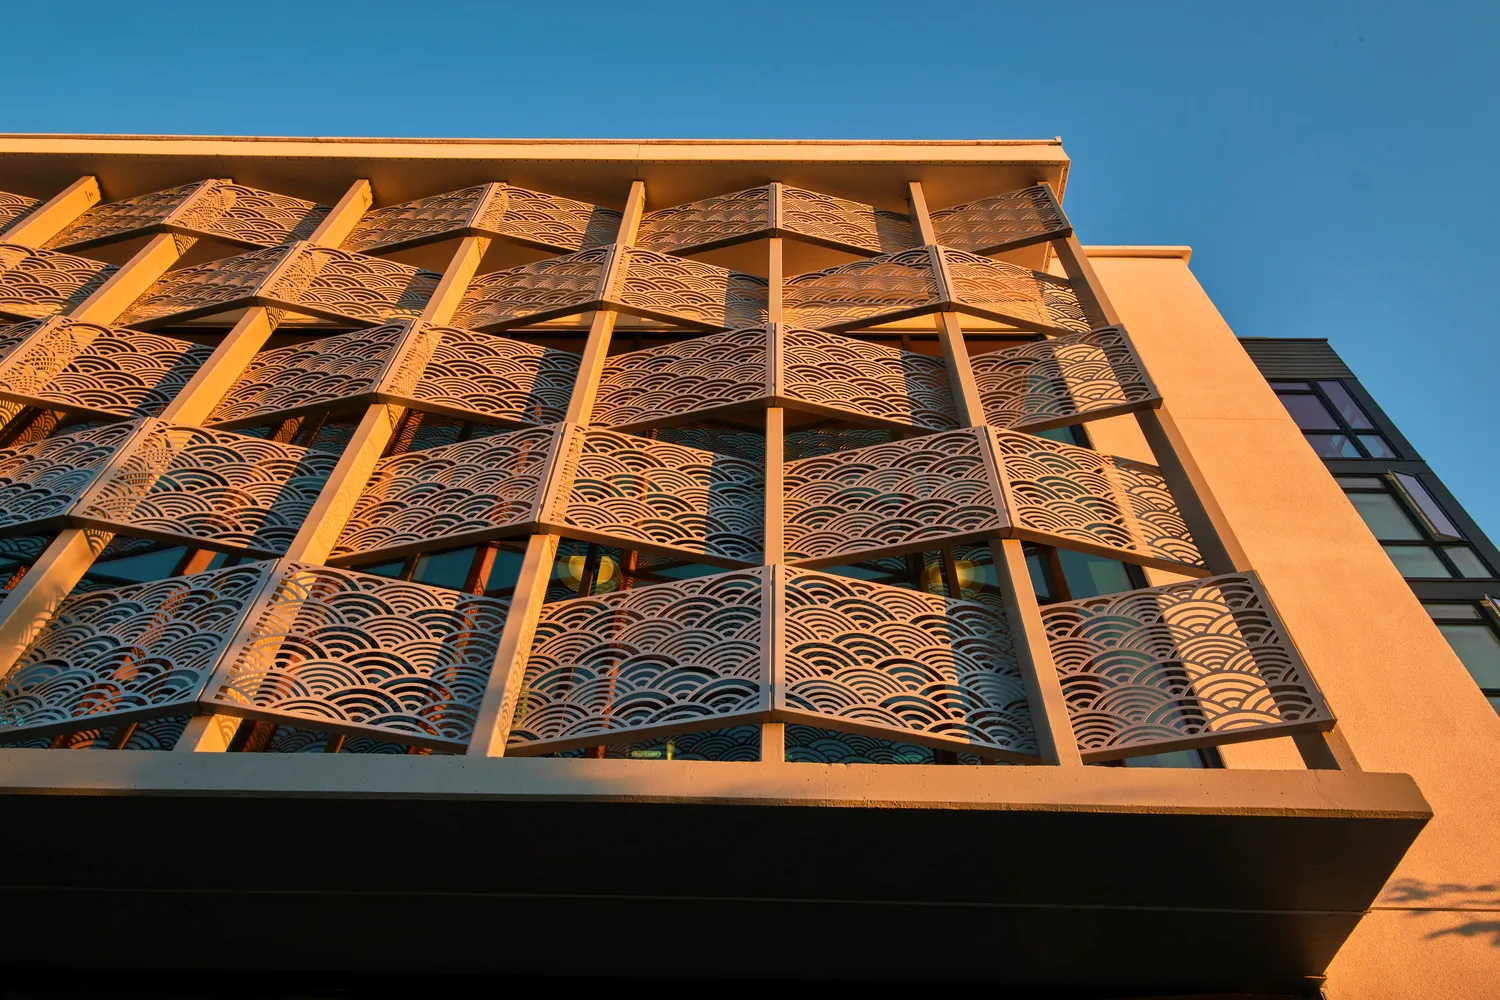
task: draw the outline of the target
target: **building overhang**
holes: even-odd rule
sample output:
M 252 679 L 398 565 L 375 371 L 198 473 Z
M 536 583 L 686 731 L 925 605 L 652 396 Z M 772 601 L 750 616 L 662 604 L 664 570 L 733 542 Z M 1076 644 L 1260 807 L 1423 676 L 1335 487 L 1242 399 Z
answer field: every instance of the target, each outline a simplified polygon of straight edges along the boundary
M 332 203 L 347 188 L 351 175 L 370 179 L 378 207 L 498 179 L 618 209 L 633 180 L 645 180 L 649 208 L 669 206 L 776 180 L 904 211 L 905 182 L 919 179 L 934 210 L 1048 180 L 1061 198 L 1065 190 L 1069 160 L 1059 140 L 926 141 L 727 140 L 541 140 L 121 136 L 0 134 L 0 189 L 50 198 L 60 176 L 96 175 L 106 200 L 113 201 L 210 177 L 232 177 L 239 183 Z
M 782 764 L 337 755 L 118 753 L 0 750 L 6 869 L 0 896 L 12 917 L 2 963 L 14 970 L 206 971 L 302 974 L 557 976 L 999 982 L 1088 988 L 1295 991 L 1324 970 L 1431 814 L 1409 776 L 1357 772 Z

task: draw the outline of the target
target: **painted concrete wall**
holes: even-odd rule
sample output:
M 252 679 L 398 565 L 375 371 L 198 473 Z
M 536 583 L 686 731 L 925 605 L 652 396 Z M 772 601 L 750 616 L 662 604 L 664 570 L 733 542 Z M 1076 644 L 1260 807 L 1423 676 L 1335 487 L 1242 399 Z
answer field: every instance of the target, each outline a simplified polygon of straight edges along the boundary
M 1278 401 L 1181 257 L 1116 257 L 1103 251 L 1090 257 L 1254 568 L 1259 572 L 1364 770 L 1411 773 L 1436 814 L 1327 974 L 1329 999 L 1439 996 L 1451 999 L 1500 995 L 1500 720 Z M 1229 767 L 1300 767 L 1290 739 L 1227 749 Z M 1118 419 L 1099 426 L 1093 437 L 1098 449 L 1147 458 L 1137 430 Z

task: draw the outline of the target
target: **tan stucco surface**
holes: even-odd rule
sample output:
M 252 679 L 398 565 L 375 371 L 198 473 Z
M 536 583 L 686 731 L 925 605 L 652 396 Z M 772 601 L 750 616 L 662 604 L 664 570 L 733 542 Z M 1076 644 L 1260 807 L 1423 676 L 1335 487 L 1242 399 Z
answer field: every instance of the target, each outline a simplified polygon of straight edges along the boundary
M 1396 997 L 1492 997 L 1500 995 L 1500 787 L 1493 768 L 1500 756 L 1500 720 L 1268 387 L 1181 257 L 1112 256 L 1107 249 L 1090 256 L 1247 555 L 1269 590 L 1364 770 L 1411 773 L 1436 814 L 1327 974 L 1329 999 Z M 1224 756 L 1231 767 L 1292 767 L 1290 740 L 1229 749 Z M 1115 421 L 1094 431 L 1095 446 L 1140 456 L 1144 443 Z

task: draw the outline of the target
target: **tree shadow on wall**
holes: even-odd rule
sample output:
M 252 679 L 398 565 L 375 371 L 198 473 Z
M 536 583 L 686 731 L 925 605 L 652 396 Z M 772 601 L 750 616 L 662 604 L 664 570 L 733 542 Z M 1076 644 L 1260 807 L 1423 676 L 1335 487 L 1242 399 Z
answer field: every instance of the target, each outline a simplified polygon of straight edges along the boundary
M 1387 886 L 1377 905 L 1384 909 L 1407 909 L 1411 918 L 1440 913 L 1454 917 L 1464 910 L 1472 911 L 1475 919 L 1463 920 L 1454 926 L 1427 934 L 1428 939 L 1452 936 L 1467 938 L 1488 938 L 1492 947 L 1500 948 L 1500 882 L 1477 884 L 1427 882 L 1419 879 L 1398 879 Z

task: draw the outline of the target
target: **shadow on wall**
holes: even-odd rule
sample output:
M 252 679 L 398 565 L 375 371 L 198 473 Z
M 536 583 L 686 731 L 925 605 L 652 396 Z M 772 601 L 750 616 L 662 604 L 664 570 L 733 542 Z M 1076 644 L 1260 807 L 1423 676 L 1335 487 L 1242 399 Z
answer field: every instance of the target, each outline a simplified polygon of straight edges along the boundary
M 1471 885 L 1459 883 L 1431 883 L 1416 879 L 1400 879 L 1388 884 L 1375 908 L 1408 910 L 1411 918 L 1440 916 L 1453 917 L 1464 911 L 1471 911 L 1476 919 L 1462 920 L 1454 926 L 1433 931 L 1427 935 L 1428 939 L 1450 936 L 1481 938 L 1488 936 L 1493 947 L 1500 948 L 1500 882 Z

